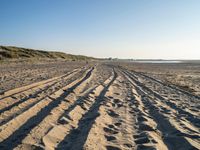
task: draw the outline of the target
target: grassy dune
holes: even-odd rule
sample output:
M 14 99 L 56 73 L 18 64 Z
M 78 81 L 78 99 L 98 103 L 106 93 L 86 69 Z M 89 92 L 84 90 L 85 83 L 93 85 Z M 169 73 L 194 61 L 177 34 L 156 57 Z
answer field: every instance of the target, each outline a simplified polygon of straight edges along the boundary
M 89 60 L 94 59 L 94 58 L 81 55 L 76 55 L 68 54 L 61 52 L 52 52 L 40 50 L 37 50 L 25 48 L 16 47 L 8 46 L 0 46 L 0 60 L 15 59 L 46 59 L 58 59 L 71 60 L 75 61 L 76 60 Z

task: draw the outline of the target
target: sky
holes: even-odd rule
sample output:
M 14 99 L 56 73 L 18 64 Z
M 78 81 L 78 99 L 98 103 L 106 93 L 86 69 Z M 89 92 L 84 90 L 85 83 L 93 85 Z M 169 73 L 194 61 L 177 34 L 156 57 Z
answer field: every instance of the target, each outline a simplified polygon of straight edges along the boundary
M 200 59 L 200 0 L 0 0 L 0 45 L 16 46 L 37 49 L 62 51 L 68 53 L 75 54 L 79 54 L 97 57 L 111 57 L 122 58 L 145 59 Z

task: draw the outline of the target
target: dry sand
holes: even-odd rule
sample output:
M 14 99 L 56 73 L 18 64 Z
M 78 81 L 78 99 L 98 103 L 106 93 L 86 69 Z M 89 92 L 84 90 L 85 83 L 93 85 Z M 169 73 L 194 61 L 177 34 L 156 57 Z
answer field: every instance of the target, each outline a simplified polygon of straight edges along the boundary
M 159 76 L 156 69 L 152 71 L 145 69 L 141 70 L 142 67 L 132 68 L 133 64 L 115 63 L 94 63 L 85 65 L 84 63 L 74 63 L 70 65 L 66 63 L 62 63 L 62 65 L 50 64 L 37 65 L 33 70 L 27 70 L 26 67 L 32 68 L 26 64 L 20 72 L 20 67 L 15 67 L 6 70 L 6 66 L 1 66 L 2 70 L 0 75 L 2 80 L 1 87 L 4 91 L 0 96 L 0 149 L 6 150 L 7 149 L 25 150 L 30 149 L 44 149 L 51 150 L 55 149 L 76 150 L 84 149 L 89 150 L 152 150 L 156 149 L 161 150 L 191 150 L 200 149 L 200 110 L 198 90 L 194 93 L 175 85 L 167 84 L 163 78 Z M 43 73 L 49 77 L 42 79 L 34 79 Z M 27 74 L 31 74 L 32 81 L 26 79 Z M 23 77 L 24 83 L 20 82 Z M 7 80 L 3 81 L 6 75 Z M 13 72 L 15 75 L 10 76 Z

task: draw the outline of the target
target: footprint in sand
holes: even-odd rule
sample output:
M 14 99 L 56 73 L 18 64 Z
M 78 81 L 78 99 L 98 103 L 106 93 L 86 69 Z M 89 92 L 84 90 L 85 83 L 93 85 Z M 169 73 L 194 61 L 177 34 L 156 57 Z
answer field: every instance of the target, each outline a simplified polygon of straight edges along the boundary
M 134 146 L 128 143 L 126 143 L 123 145 L 127 148 L 132 148 Z
M 112 136 L 105 135 L 106 140 L 108 141 L 112 141 L 116 140 L 116 137 Z
M 113 134 L 118 134 L 119 132 L 114 129 L 109 128 L 105 127 L 103 128 L 106 133 Z
M 106 150 L 122 150 L 120 148 L 113 146 L 106 146 Z
M 155 129 L 149 125 L 144 123 L 145 122 L 141 122 L 140 124 L 139 122 L 139 130 L 144 131 L 155 131 Z
M 114 117 L 115 118 L 120 116 L 112 110 L 108 110 L 108 112 L 107 112 L 109 116 Z
M 136 149 L 137 150 L 156 150 L 156 148 L 152 146 L 148 146 L 144 145 L 140 144 L 142 145 L 138 145 Z
M 118 123 L 113 124 L 118 127 L 121 126 L 122 123 L 120 122 L 116 122 Z
M 142 132 L 138 134 L 133 136 L 135 140 L 135 143 L 139 145 L 141 144 L 154 143 L 158 143 L 146 132 Z
M 120 95 L 120 93 L 113 93 L 116 95 Z

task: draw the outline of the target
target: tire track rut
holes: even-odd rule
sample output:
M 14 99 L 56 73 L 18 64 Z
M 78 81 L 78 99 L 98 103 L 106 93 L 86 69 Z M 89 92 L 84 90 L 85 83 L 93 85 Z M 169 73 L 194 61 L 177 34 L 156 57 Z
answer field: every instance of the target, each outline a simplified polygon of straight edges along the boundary
M 109 88 L 105 95 L 105 99 L 100 107 L 98 111 L 99 115 L 95 120 L 95 122 L 92 126 L 88 135 L 83 149 L 105 149 L 110 150 L 112 149 L 119 150 L 123 149 L 126 150 L 135 148 L 134 140 L 133 139 L 133 135 L 135 132 L 134 125 L 135 123 L 134 116 L 131 111 L 131 100 L 132 96 L 131 93 L 131 89 L 128 82 L 124 78 L 117 70 L 118 74 L 118 75 L 116 79 L 113 83 Z
M 159 97 L 156 98 L 154 93 L 146 87 L 136 79 L 135 80 L 134 76 L 126 71 L 123 71 L 125 75 L 129 77 L 134 83 L 136 90 L 141 96 L 141 100 L 143 104 L 148 111 L 149 114 L 157 124 L 157 127 L 162 136 L 162 139 L 169 149 L 175 150 L 178 149 L 198 149 L 191 145 L 188 141 L 184 136 L 184 133 L 183 133 L 175 127 L 169 119 L 171 118 L 166 118 L 162 112 L 161 114 L 159 107 L 156 105 L 158 101 L 160 101 Z
M 99 64 L 80 68 L 63 75 L 16 89 L 5 92 L 5 94 L 0 96 L 0 149 L 10 150 L 45 149 L 51 150 L 58 149 L 80 150 L 82 149 L 91 150 L 95 149 L 110 150 L 127 150 L 131 149 L 142 150 L 152 150 L 156 149 L 161 150 L 165 150 L 200 149 L 200 124 L 200 120 L 197 108 L 192 103 L 198 101 L 198 97 L 194 96 L 169 85 L 166 85 L 161 81 L 138 72 L 130 71 L 119 66 L 107 63 L 103 64 Z
M 75 70 L 64 75 L 43 81 L 31 84 L 31 85 L 26 86 L 11 90 L 6 93 L 7 96 L 2 98 L 1 98 L 0 102 L 1 110 L 0 108 L 0 113 L 2 113 L 19 104 L 22 103 L 30 98 L 34 98 L 38 96 L 37 95 L 42 93 L 50 87 L 54 85 L 57 81 L 62 80 L 66 79 L 65 78 L 78 72 L 80 70 L 75 69 Z M 16 93 L 12 91 L 17 91 L 15 90 L 20 91 Z M 11 93 L 12 94 L 7 94 L 7 93 Z
M 50 85 L 44 85 L 44 89 L 38 89 L 40 90 L 30 96 L 27 97 L 18 101 L 18 102 L 12 104 L 7 107 L 6 107 L 0 111 L 0 115 L 1 119 L 0 121 L 0 125 L 2 125 L 6 123 L 18 115 L 22 113 L 32 107 L 36 104 L 42 100 L 47 96 L 53 94 L 56 90 L 61 88 L 65 86 L 69 81 L 66 79 L 69 79 L 71 77 L 77 73 L 77 72 L 74 74 L 75 73 L 70 73 L 64 77 L 56 80 Z
M 16 126 L 14 123 L 16 122 L 17 124 L 17 118 L 15 118 L 15 120 L 7 125 L 4 125 L 1 129 L 0 138 L 1 136 L 1 142 L 0 146 L 4 148 L 5 149 L 12 149 L 18 145 L 22 140 L 30 131 L 33 128 L 38 124 L 48 115 L 51 110 L 59 105 L 63 99 L 64 98 L 72 92 L 77 87 L 90 76 L 92 71 L 95 68 L 93 68 L 89 70 L 83 78 L 79 79 L 78 79 L 72 83 L 71 87 L 64 88 L 64 92 L 60 91 L 59 93 L 60 93 L 59 97 L 57 99 L 51 98 L 53 97 L 47 96 L 49 97 L 36 105 L 38 106 L 33 106 L 35 107 L 21 115 L 28 116 L 21 119 L 24 120 L 19 124 L 17 126 L 20 127 L 16 129 Z M 10 136 L 10 131 L 13 131 L 13 133 Z M 35 109 L 35 111 L 31 111 Z M 20 117 L 22 118 L 22 116 L 18 116 Z M 14 127 L 14 131 L 13 130 L 13 126 Z M 6 137 L 5 135 L 7 135 L 7 139 Z M 20 125 L 21 123 L 21 127 Z
M 104 97 L 108 89 L 115 80 L 117 76 L 117 74 L 113 69 L 113 75 L 110 81 L 105 86 L 101 91 L 92 104 L 88 109 L 90 109 L 85 113 L 83 114 L 76 128 L 70 131 L 68 135 L 65 137 L 63 141 L 59 143 L 57 149 L 82 149 L 87 138 L 87 136 L 95 120 L 98 116 L 98 110 L 104 100 L 105 100 Z
M 167 105 L 171 108 L 177 111 L 178 113 L 179 118 L 184 118 L 188 120 L 193 125 L 197 127 L 198 129 L 200 126 L 200 119 L 198 113 L 195 112 L 193 114 L 192 112 L 188 110 L 183 110 L 185 109 L 179 107 L 182 107 L 183 103 L 181 103 L 181 106 L 176 106 L 178 105 L 174 102 L 171 102 L 172 97 L 171 99 L 170 97 L 170 100 L 168 100 L 162 96 L 163 92 L 162 90 L 158 93 L 156 89 L 161 89 L 164 87 L 160 85 L 162 84 L 160 84 L 150 83 L 150 86 L 149 84 L 145 82 L 146 83 L 145 87 L 143 84 L 143 88 L 144 88 L 154 94 L 154 96 L 155 96 L 160 99 L 163 103 Z M 168 93 L 168 95 L 174 95 L 172 94 L 167 89 L 166 88 L 165 93 Z M 181 97 L 178 99 L 182 101 L 186 98 L 181 98 Z M 155 89 L 153 89 L 153 85 L 155 86 L 159 86 Z M 188 97 L 187 100 L 188 102 L 188 99 L 193 99 L 193 97 Z M 140 84 L 142 85 L 141 81 Z M 189 104 L 186 105 L 189 106 Z M 134 76 L 133 73 L 132 75 Z M 148 87 L 146 86 L 149 85 Z M 196 113 L 196 115 L 194 114 Z

